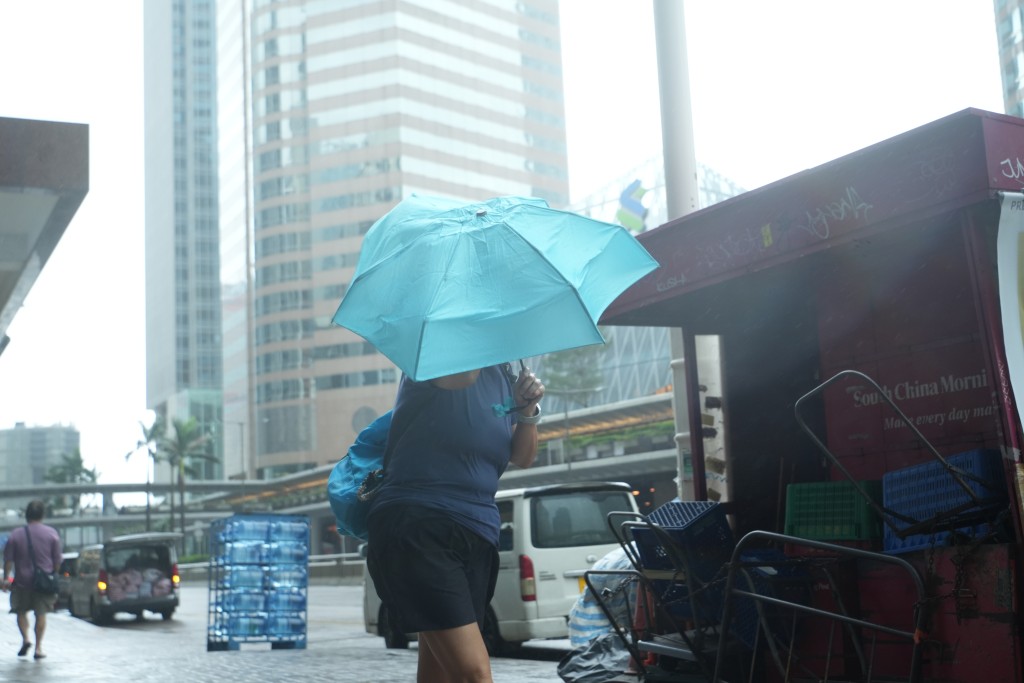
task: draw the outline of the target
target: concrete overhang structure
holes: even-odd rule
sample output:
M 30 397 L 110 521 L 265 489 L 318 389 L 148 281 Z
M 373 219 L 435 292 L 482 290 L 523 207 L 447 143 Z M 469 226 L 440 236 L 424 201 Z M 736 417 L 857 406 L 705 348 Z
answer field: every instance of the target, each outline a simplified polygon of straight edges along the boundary
M 82 124 L 31 120 L 0 117 L 0 354 L 9 342 L 7 331 L 14 317 L 86 195 L 89 182 L 88 125 Z

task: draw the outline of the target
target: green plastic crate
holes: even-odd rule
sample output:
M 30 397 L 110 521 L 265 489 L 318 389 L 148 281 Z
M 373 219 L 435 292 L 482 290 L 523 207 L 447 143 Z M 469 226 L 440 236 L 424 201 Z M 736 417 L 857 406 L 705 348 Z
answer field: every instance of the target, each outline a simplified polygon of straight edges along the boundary
M 860 495 L 852 482 L 846 481 L 789 484 L 787 488 L 785 534 L 807 539 L 823 541 L 879 541 L 883 535 L 880 518 L 867 501 Z M 878 504 L 882 498 L 881 480 L 858 482 L 863 490 Z

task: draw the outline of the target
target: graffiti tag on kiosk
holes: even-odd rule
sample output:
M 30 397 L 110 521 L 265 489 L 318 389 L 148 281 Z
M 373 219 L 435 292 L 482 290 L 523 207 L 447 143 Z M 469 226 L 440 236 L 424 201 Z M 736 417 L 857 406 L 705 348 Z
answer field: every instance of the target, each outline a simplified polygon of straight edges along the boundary
M 766 223 L 761 225 L 743 227 L 723 235 L 713 242 L 687 245 L 690 258 L 681 255 L 669 260 L 681 264 L 678 271 L 657 281 L 656 288 L 659 292 L 671 290 L 705 274 L 722 271 L 736 264 L 749 263 L 770 250 L 784 250 L 788 248 L 797 248 L 807 238 L 802 238 L 792 245 L 786 244 L 805 233 L 814 239 L 823 241 L 830 238 L 834 224 L 853 220 L 864 221 L 873 205 L 863 200 L 855 188 L 847 187 L 836 200 L 806 211 L 803 215 L 786 222 Z M 689 259 L 692 258 L 692 268 L 687 268 Z
M 1024 163 L 1019 157 L 1013 159 L 1007 158 L 1000 162 L 1000 166 L 1003 177 L 1018 181 L 1024 187 Z
M 862 200 L 854 187 L 848 187 L 843 195 L 838 200 L 828 203 L 821 207 L 806 212 L 806 224 L 796 223 L 794 227 L 800 228 L 812 236 L 822 240 L 828 239 L 831 235 L 831 227 L 833 222 L 844 222 L 851 219 L 866 220 L 868 211 L 874 206 Z
M 680 272 L 680 273 L 670 276 L 656 283 L 656 288 L 658 292 L 663 292 L 685 284 L 687 280 L 684 274 Z

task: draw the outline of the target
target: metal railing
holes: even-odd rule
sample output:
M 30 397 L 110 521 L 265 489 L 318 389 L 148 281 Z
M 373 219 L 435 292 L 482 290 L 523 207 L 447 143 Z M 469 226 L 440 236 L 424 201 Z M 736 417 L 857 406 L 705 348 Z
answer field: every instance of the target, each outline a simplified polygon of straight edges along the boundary
M 310 555 L 308 559 L 308 565 L 310 579 L 335 579 L 360 577 L 365 560 L 359 552 L 342 553 Z M 179 574 L 183 581 L 194 580 L 206 580 L 209 562 L 191 562 L 178 565 Z

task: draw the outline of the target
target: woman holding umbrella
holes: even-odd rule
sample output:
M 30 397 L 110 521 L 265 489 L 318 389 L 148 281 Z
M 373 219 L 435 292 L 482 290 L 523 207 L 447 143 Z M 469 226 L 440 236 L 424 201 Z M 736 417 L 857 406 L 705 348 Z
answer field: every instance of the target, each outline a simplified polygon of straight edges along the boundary
M 413 195 L 398 203 L 366 232 L 356 270 L 332 321 L 365 338 L 403 371 L 386 447 L 384 476 L 368 512 L 368 567 L 383 602 L 397 611 L 398 625 L 407 632 L 419 632 L 419 682 L 490 682 L 489 658 L 479 629 L 496 581 L 499 516 L 494 500 L 499 478 L 509 463 L 528 468 L 535 460 L 543 384 L 523 366 L 513 381 L 506 361 L 605 342 L 596 324 L 604 309 L 628 287 L 659 265 L 624 228 L 550 208 L 542 198 L 504 196 L 466 205 L 454 199 Z
M 494 501 L 499 479 L 509 463 L 528 468 L 537 454 L 537 429 L 544 386 L 524 365 L 514 380 L 506 364 L 417 382 L 403 375 L 398 391 L 388 445 L 389 451 L 385 477 L 372 501 L 369 516 L 368 568 L 383 602 L 393 607 L 401 630 L 419 633 L 418 682 L 491 682 L 490 660 L 479 628 L 495 588 L 498 566 L 499 515 Z

